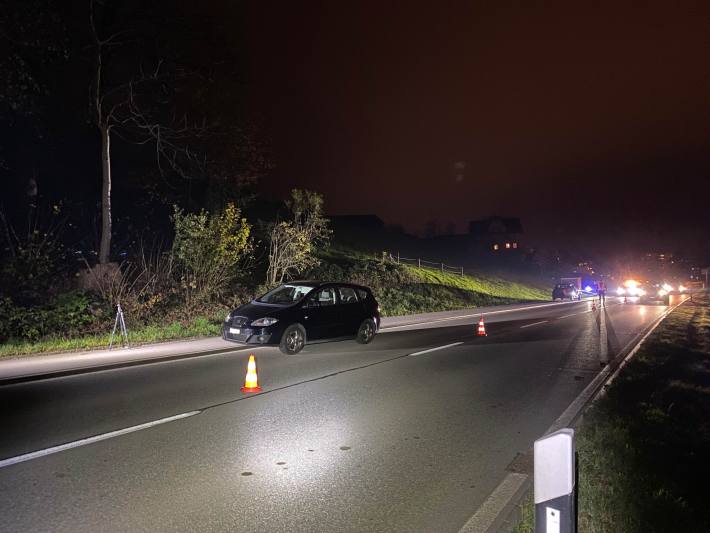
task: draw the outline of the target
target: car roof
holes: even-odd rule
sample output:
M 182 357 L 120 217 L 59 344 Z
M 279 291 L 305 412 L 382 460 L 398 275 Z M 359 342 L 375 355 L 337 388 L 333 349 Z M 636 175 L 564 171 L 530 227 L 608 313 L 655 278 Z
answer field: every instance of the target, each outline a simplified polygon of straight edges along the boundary
M 369 290 L 369 288 L 364 286 L 348 282 L 331 281 L 311 280 L 294 280 L 286 283 L 287 284 L 294 284 L 313 285 L 314 288 L 323 286 L 328 285 L 340 285 L 347 286 Z

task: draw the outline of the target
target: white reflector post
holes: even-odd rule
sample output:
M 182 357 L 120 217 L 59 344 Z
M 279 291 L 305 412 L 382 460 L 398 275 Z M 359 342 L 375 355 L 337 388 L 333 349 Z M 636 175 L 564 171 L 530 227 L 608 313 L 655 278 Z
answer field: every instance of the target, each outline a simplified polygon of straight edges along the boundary
M 535 533 L 576 533 L 576 519 L 575 498 L 576 486 L 574 429 L 565 428 L 541 438 L 534 443 L 534 491 L 535 513 Z

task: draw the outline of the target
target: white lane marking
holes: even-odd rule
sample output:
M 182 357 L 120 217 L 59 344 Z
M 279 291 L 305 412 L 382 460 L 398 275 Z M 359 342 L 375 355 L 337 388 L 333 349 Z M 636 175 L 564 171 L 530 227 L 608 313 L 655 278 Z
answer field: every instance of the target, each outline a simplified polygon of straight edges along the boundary
M 606 320 L 606 312 L 602 312 L 600 315 L 600 335 L 599 339 L 600 345 L 600 362 L 603 364 L 607 364 L 609 360 L 608 353 L 608 338 Z
M 75 441 L 9 458 L 0 461 L 0 468 L 31 460 L 48 455 L 112 438 L 152 427 L 158 425 L 193 416 L 202 412 L 198 410 L 185 413 L 118 430 Z
M 502 511 L 521 489 L 529 477 L 525 474 L 515 473 L 509 473 L 475 513 L 460 530 L 459 533 L 485 533 L 489 531 Z
M 562 305 L 576 304 L 588 301 L 589 300 L 584 300 L 580 301 L 560 302 L 529 306 L 511 309 L 490 311 L 481 313 L 481 312 L 438 319 L 394 326 L 383 326 L 379 328 L 380 331 L 417 326 L 467 318 L 476 317 L 483 315 L 487 315 L 507 313 L 538 308 L 543 308 Z
M 435 351 L 463 344 L 463 341 L 459 342 L 458 342 L 445 345 L 413 353 L 409 354 L 407 354 L 411 357 L 421 355 Z
M 582 313 L 572 313 L 574 314 L 570 314 L 562 316 L 557 318 L 557 320 L 559 320 L 574 316 L 581 314 L 584 314 Z M 586 313 L 587 311 L 583 312 Z
M 521 328 L 521 329 L 549 322 L 549 320 L 545 320 L 541 321 L 525 325 L 519 327 Z

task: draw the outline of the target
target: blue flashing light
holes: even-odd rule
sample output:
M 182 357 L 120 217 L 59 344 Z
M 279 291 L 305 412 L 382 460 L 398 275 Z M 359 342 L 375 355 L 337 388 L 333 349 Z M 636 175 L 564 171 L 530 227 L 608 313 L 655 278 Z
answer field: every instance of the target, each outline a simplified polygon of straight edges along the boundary
M 590 293 L 591 293 L 593 289 L 592 288 L 591 286 L 587 285 L 584 289 L 585 292 Z

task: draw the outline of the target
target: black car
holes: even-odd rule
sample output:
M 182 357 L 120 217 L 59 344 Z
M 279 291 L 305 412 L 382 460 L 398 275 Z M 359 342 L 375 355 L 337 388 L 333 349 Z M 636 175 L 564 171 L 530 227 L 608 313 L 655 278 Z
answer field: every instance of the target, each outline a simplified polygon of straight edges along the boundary
M 372 341 L 380 325 L 379 307 L 369 288 L 353 284 L 315 281 L 295 281 L 280 286 L 229 313 L 223 324 L 223 339 L 244 344 L 277 345 L 284 354 L 297 354 L 307 343 L 344 338 L 355 338 L 359 343 L 366 344 Z
M 553 301 L 559 298 L 561 300 L 568 299 L 572 300 L 577 299 L 581 299 L 581 293 L 578 289 L 574 283 L 558 283 L 554 288 L 552 294 L 552 299 Z

